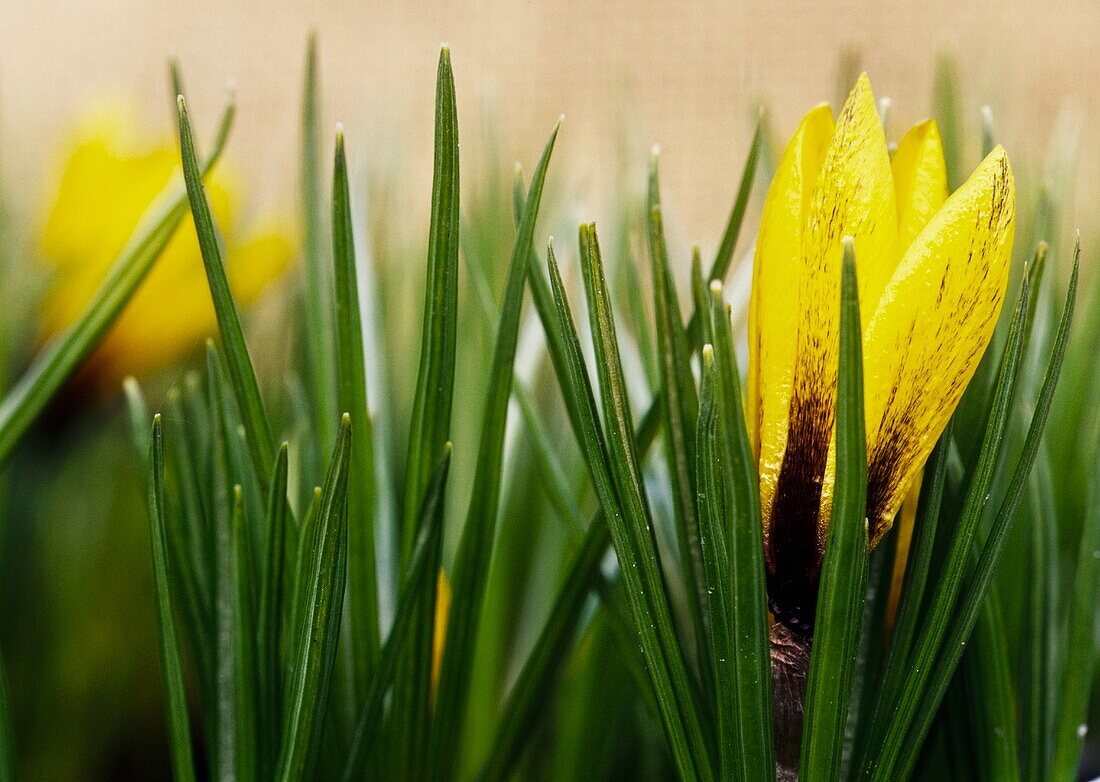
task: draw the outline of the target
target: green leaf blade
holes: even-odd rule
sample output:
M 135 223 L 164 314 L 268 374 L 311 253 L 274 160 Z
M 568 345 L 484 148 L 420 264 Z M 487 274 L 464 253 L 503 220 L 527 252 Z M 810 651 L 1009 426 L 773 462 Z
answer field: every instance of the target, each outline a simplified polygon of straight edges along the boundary
M 738 728 L 737 658 L 731 623 L 734 616 L 729 602 L 733 595 L 729 556 L 729 546 L 723 526 L 723 480 L 718 471 L 727 469 L 727 462 L 721 456 L 722 445 L 719 434 L 719 416 L 716 395 L 717 376 L 712 347 L 706 344 L 703 348 L 703 365 L 698 418 L 697 443 L 698 516 L 705 570 L 705 583 L 708 597 L 710 658 L 713 666 L 714 706 L 716 716 L 720 779 L 737 778 L 740 764 L 741 746 Z
M 336 332 L 339 405 L 357 420 L 357 432 L 352 448 L 351 478 L 349 482 L 348 577 L 349 581 L 348 602 L 350 652 L 355 699 L 364 698 L 370 673 L 377 659 L 379 643 L 378 597 L 375 543 L 376 504 L 375 467 L 373 452 L 374 441 L 367 395 L 367 381 L 350 199 L 343 130 L 337 132 L 333 184 L 333 251 L 336 298 Z
M 836 424 L 836 478 L 830 523 L 822 566 L 805 706 L 800 777 L 810 782 L 840 778 L 844 736 L 852 690 L 868 571 L 869 542 L 866 515 L 867 474 L 862 372 L 862 342 L 854 248 L 851 238 L 845 238 L 841 291 L 840 364 L 838 376 Z
M 367 695 L 361 707 L 347 757 L 343 778 L 344 782 L 353 782 L 363 777 L 374 742 L 380 732 L 385 698 L 397 669 L 400 655 L 406 647 L 417 605 L 434 598 L 436 586 L 435 563 L 443 532 L 444 501 L 451 457 L 451 449 L 449 443 L 429 485 L 421 511 L 421 538 L 415 550 L 409 570 L 401 585 L 393 623 L 372 675 Z
M 1095 618 L 1098 589 L 1097 571 L 1100 547 L 1100 450 L 1094 446 L 1092 477 L 1089 499 L 1078 548 L 1066 623 L 1065 652 L 1059 714 L 1055 716 L 1050 778 L 1057 780 L 1074 778 L 1084 741 L 1081 728 L 1085 724 L 1095 659 Z
M 278 758 L 283 708 L 282 656 L 280 652 L 284 642 L 283 626 L 286 547 L 286 534 L 289 512 L 287 496 L 288 472 L 288 443 L 283 443 L 277 452 L 270 484 L 270 494 L 266 519 L 266 537 L 267 545 L 260 578 L 259 610 L 257 635 L 259 640 L 257 666 L 258 692 L 258 733 L 261 777 L 270 778 Z
M 300 191 L 303 232 L 303 323 L 305 348 L 304 355 L 309 383 L 309 394 L 313 407 L 313 423 L 317 428 L 320 454 L 329 453 L 335 441 L 338 416 L 336 388 L 337 377 L 335 348 L 332 336 L 334 331 L 332 278 L 326 246 L 322 176 L 321 113 L 317 38 L 312 32 L 308 39 L 301 99 Z M 364 420 L 355 415 L 357 430 Z
M 192 131 L 185 100 L 181 95 L 178 99 L 180 145 L 186 186 L 206 275 L 223 344 L 231 385 L 245 426 L 248 445 L 253 459 L 256 474 L 264 481 L 269 474 L 273 460 L 273 435 L 245 340 L 239 314 L 235 305 L 222 257 L 216 229 L 203 184 L 201 170 L 196 155 Z
M 737 684 L 737 730 L 739 773 L 744 778 L 761 774 L 767 780 L 775 774 L 776 760 L 773 723 L 772 682 L 762 520 L 760 515 L 759 480 L 746 425 L 729 308 L 723 301 L 721 282 L 711 281 L 708 323 L 703 328 L 714 337 L 714 359 L 717 370 L 720 411 L 723 432 L 721 456 L 727 466 L 723 471 L 727 497 L 731 500 L 728 542 L 732 579 L 731 589 Z
M 914 683 L 923 681 L 926 685 L 919 700 L 903 700 L 908 709 L 895 716 L 890 725 L 887 748 L 898 755 L 895 768 L 902 776 L 910 773 L 916 762 L 920 746 L 931 725 L 938 704 L 962 655 L 967 640 L 976 622 L 1025 488 L 1030 471 L 1036 457 L 1066 350 L 1077 292 L 1080 249 L 1077 245 L 1073 270 L 1060 321 L 1024 444 L 995 518 L 981 550 L 977 565 L 969 570 L 966 590 L 959 602 L 948 605 L 954 615 L 935 660 L 927 669 L 916 669 L 907 682 L 907 689 L 912 692 Z M 1022 327 L 1027 312 L 1028 285 L 1026 276 L 1006 352 L 1009 363 L 1018 365 L 1023 340 Z M 991 426 L 1000 423 L 999 419 L 1007 414 L 1008 403 L 995 407 L 991 416 Z M 931 643 L 923 638 L 914 655 L 917 664 L 922 663 L 917 654 Z M 893 764 L 878 765 L 876 772 L 881 777 Z M 898 742 L 893 737 L 905 734 L 906 740 Z M 999 382 L 998 401 L 1004 390 Z
M 297 636 L 293 641 L 295 660 L 285 694 L 286 712 L 277 778 L 285 782 L 309 778 L 316 767 L 325 713 L 328 703 L 347 574 L 347 497 L 352 435 L 350 415 L 344 414 L 323 490 L 312 539 L 301 542 L 308 549 L 305 583 L 298 585 L 299 612 Z
M 914 647 L 905 664 L 905 674 L 897 696 L 881 713 L 880 728 L 870 744 L 875 749 L 863 771 L 865 779 L 891 780 L 897 758 L 904 750 L 905 735 L 924 694 L 931 668 L 946 634 L 981 515 L 993 478 L 996 464 L 1008 421 L 1010 404 L 1015 390 L 1023 347 L 1029 285 L 1026 275 L 1013 312 L 1005 348 L 1001 360 L 994 398 L 975 472 L 967 491 L 962 512 L 953 532 L 943 570 L 933 588 L 926 610 L 922 611 L 921 631 L 914 640 Z
M 601 460 L 599 448 L 588 448 L 590 470 L 604 473 L 599 482 L 606 485 L 600 499 L 608 518 L 639 635 L 654 684 L 670 748 L 682 776 L 712 779 L 713 771 L 697 698 L 675 631 L 643 487 L 614 322 L 594 226 L 586 225 L 580 229 L 581 254 L 601 395 L 607 427 L 606 451 Z M 574 329 L 559 278 L 554 280 L 563 333 Z M 574 375 L 587 381 L 578 345 L 573 350 Z M 593 408 L 590 427 L 600 427 Z
M 657 339 L 657 361 L 672 493 L 673 512 L 678 540 L 681 570 L 694 631 L 702 683 L 705 691 L 711 690 L 712 663 L 709 657 L 704 606 L 706 601 L 706 582 L 696 506 L 695 463 L 696 435 L 695 428 L 698 415 L 698 400 L 690 363 L 691 357 L 686 330 L 681 320 L 679 301 L 671 273 L 660 202 L 656 151 L 651 158 L 650 169 L 648 237 L 651 262 Z
M 449 48 L 441 49 L 437 77 L 435 144 L 427 277 L 419 365 L 408 449 L 402 531 L 401 562 L 407 563 L 417 536 L 416 524 L 422 499 L 434 467 L 434 460 L 448 438 L 454 384 L 457 297 L 459 210 L 459 171 L 457 115 L 454 81 Z
M 150 516 L 150 533 L 156 597 L 156 617 L 158 644 L 165 686 L 167 718 L 174 780 L 178 782 L 190 782 L 196 779 L 191 742 L 182 652 L 173 618 L 173 602 L 170 587 L 168 555 L 164 519 L 164 454 L 161 418 L 159 414 L 154 418 L 150 444 L 150 479 L 148 483 L 148 508 Z M 0 729 L 0 778 L 4 778 L 4 736 Z M 7 706 L 0 700 L 0 707 Z
M 433 778 L 450 778 L 454 773 L 480 620 L 495 532 L 500 494 L 504 440 L 528 263 L 548 166 L 560 126 L 560 119 L 550 135 L 533 175 L 510 262 L 492 362 L 471 499 L 452 574 L 453 601 L 448 622 L 430 750 L 429 775 Z

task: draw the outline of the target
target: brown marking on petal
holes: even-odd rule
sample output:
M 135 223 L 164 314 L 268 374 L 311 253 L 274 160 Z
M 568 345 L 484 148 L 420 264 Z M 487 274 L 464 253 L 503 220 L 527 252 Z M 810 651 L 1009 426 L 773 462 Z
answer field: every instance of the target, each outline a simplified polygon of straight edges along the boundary
M 771 609 L 777 620 L 790 627 L 804 631 L 812 626 L 816 608 L 817 584 L 822 555 L 818 533 L 822 484 L 826 466 L 833 414 L 826 400 L 795 391 L 791 407 L 791 426 L 780 472 L 765 547 L 767 583 Z
M 954 410 L 966 389 L 962 375 L 954 374 L 946 385 L 936 387 L 935 381 L 943 372 L 938 351 L 909 357 L 913 328 L 936 328 L 935 344 L 942 347 L 958 343 L 957 326 L 975 317 L 985 317 L 999 311 L 1003 293 L 995 285 L 992 297 L 983 301 L 984 282 L 990 271 L 984 260 L 988 249 L 986 245 L 996 234 L 994 227 L 1003 219 L 1006 208 L 1007 163 L 1003 162 L 991 192 L 989 212 L 976 215 L 973 236 L 986 239 L 972 244 L 965 259 L 947 265 L 940 283 L 937 299 L 931 310 L 941 312 L 946 292 L 950 287 L 948 277 L 957 274 L 973 278 L 966 295 L 955 303 L 954 316 L 918 318 L 911 325 L 904 343 L 895 347 L 904 356 L 897 382 L 890 392 L 875 441 L 869 446 L 867 515 L 870 525 L 870 543 L 874 546 L 891 526 L 902 495 L 908 488 L 906 479 L 914 474 L 918 462 L 933 445 L 925 440 L 940 432 L 929 432 L 924 420 L 936 407 Z M 975 342 L 959 365 L 974 363 L 987 345 Z M 937 399 L 926 399 L 923 392 L 914 389 L 933 389 Z

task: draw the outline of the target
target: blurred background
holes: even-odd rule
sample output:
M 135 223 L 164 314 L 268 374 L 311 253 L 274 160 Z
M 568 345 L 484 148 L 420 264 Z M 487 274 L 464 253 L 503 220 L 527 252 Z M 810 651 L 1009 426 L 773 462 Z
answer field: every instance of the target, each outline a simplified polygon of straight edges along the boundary
M 860 68 L 869 72 L 877 98 L 890 97 L 891 137 L 931 113 L 935 67 L 947 57 L 957 63 L 969 166 L 978 155 L 980 106 L 990 105 L 999 140 L 1009 149 L 1021 190 L 1032 195 L 1053 178 L 1063 194 L 1061 228 L 1087 222 L 1100 194 L 1096 144 L 1075 152 L 1074 139 L 1094 137 L 1100 125 L 1100 4 L 1076 0 L 1037 2 L 685 2 L 566 0 L 551 2 L 196 2 L 8 0 L 0 22 L 0 240 L 0 388 L 7 388 L 41 343 L 91 292 L 58 293 L 59 271 L 83 262 L 80 249 L 128 235 L 105 217 L 59 226 L 56 211 L 69 198 L 97 205 L 108 216 L 130 195 L 98 184 L 94 140 L 106 135 L 125 148 L 173 150 L 174 104 L 167 63 L 178 59 L 200 140 L 211 137 L 228 88 L 237 96 L 237 120 L 225 160 L 225 222 L 240 226 L 238 247 L 245 260 L 254 242 L 275 241 L 270 279 L 297 255 L 301 86 L 307 37 L 317 35 L 325 128 L 344 123 L 360 188 L 389 220 L 391 244 L 377 254 L 392 273 L 381 294 L 418 305 L 391 322 L 388 356 L 399 355 L 415 337 L 431 174 L 433 94 L 439 43 L 449 41 L 456 75 L 466 209 L 495 210 L 500 242 L 511 242 L 507 200 L 485 183 L 508 182 L 516 158 L 530 167 L 557 115 L 567 116 L 555 157 L 547 219 L 568 238 L 581 218 L 619 224 L 617 210 L 643 187 L 649 148 L 660 143 L 667 222 L 679 260 L 697 242 L 708 257 L 718 244 L 759 111 L 766 108 L 776 143 L 783 143 L 802 113 L 821 100 L 836 102 Z M 171 355 L 151 356 L 137 325 L 118 330 L 110 347 L 64 392 L 0 477 L 0 638 L 11 690 L 26 779 L 167 778 L 159 672 L 154 642 L 146 520 L 118 388 L 122 375 L 135 372 L 151 383 L 153 402 L 194 363 L 191 349 L 214 328 L 205 309 L 172 314 L 191 325 Z M 285 286 L 233 280 L 248 290 L 253 348 L 268 378 L 285 369 Z M 400 379 L 392 383 L 393 409 L 406 410 Z M 125 127 L 103 130 L 105 112 Z M 148 197 L 163 184 L 154 175 Z
M 417 198 L 430 183 L 432 93 L 437 46 L 445 40 L 452 45 L 465 146 L 478 147 L 477 123 L 490 113 L 507 162 L 518 155 L 527 159 L 559 113 L 568 117 L 557 158 L 584 179 L 578 197 L 589 198 L 614 184 L 599 175 L 625 124 L 643 156 L 654 141 L 664 148 L 664 179 L 682 231 L 694 241 L 716 242 L 748 143 L 755 105 L 765 103 L 783 135 L 814 102 L 835 99 L 838 63 L 846 52 L 869 72 L 878 97 L 891 96 L 897 128 L 928 115 L 933 63 L 943 52 L 954 54 L 965 77 L 964 103 L 976 125 L 980 105 L 991 104 L 1000 134 L 1018 158 L 1040 154 L 1056 125 L 1070 117 L 1092 131 L 1100 118 L 1100 5 L 1082 0 L 877 3 L 873 2 L 657 2 L 653 0 L 557 0 L 553 2 L 377 2 L 281 0 L 266 3 L 126 0 L 13 2 L 7 2 L 0 32 L 0 166 L 22 192 L 49 189 L 58 149 L 78 109 L 110 92 L 133 100 L 150 132 L 170 133 L 171 105 L 165 65 L 172 56 L 182 64 L 199 126 L 213 127 L 227 84 L 235 89 L 240 110 L 229 157 L 243 170 L 254 198 L 293 202 L 302 54 L 308 30 L 318 33 L 326 119 L 345 123 L 353 148 L 372 149 L 372 161 L 400 159 L 417 217 L 427 215 L 427 199 Z

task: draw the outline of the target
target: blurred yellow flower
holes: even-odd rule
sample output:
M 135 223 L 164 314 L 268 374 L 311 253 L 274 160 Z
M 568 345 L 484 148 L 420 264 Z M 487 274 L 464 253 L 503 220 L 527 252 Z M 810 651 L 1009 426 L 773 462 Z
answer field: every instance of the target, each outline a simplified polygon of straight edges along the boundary
M 150 143 L 138 136 L 133 115 L 125 106 L 112 105 L 109 110 L 96 110 L 79 122 L 66 151 L 58 185 L 41 231 L 37 249 L 55 277 L 41 312 L 41 337 L 45 339 L 70 325 L 85 308 L 149 205 L 166 186 L 179 165 L 178 151 L 173 143 Z M 87 370 L 101 386 L 114 386 L 126 374 L 145 374 L 171 363 L 217 330 L 193 222 L 188 215 L 107 337 L 90 359 Z M 248 303 L 283 272 L 292 256 L 293 243 L 284 226 L 269 218 L 259 224 L 245 227 L 240 208 L 240 189 L 222 167 L 207 179 L 207 196 L 224 241 L 227 269 L 238 304 Z

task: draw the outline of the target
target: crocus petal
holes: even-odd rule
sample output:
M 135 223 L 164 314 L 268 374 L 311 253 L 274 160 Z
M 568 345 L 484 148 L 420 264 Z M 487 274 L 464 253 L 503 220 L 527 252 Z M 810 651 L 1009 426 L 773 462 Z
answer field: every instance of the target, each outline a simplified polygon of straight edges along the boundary
M 863 278 L 877 266 L 894 262 L 897 217 L 891 169 L 883 131 L 868 80 L 863 74 L 853 90 L 839 118 L 812 196 L 802 238 L 802 263 L 799 275 L 773 294 L 790 300 L 797 315 L 794 364 L 787 407 L 785 442 L 771 441 L 769 432 L 762 428 L 759 465 L 762 512 L 765 528 L 765 550 L 773 608 L 782 621 L 795 624 L 812 621 L 813 603 L 831 497 L 831 477 L 826 470 L 833 431 L 838 355 L 840 273 L 843 236 L 854 237 L 863 300 Z M 771 457 L 775 446 L 783 447 L 781 460 Z
M 911 243 L 947 199 L 948 187 L 943 149 L 938 127 L 933 120 L 928 120 L 911 128 L 900 141 L 891 162 L 897 202 L 899 259 Z
M 782 156 L 764 204 L 759 234 L 756 242 L 748 326 L 749 352 L 747 405 L 748 430 L 756 456 L 760 458 L 761 438 L 768 444 L 763 458 L 778 465 L 786 438 L 787 412 L 795 350 L 794 336 L 798 318 L 797 299 L 789 294 L 798 280 L 801 264 L 801 237 L 810 199 L 834 126 L 831 109 L 822 103 L 805 116 Z
M 1015 197 L 1012 173 L 1004 150 L 998 146 L 927 224 L 905 254 L 864 334 L 865 399 L 868 445 L 868 513 L 873 544 L 887 531 L 906 491 L 953 412 L 992 335 L 1003 302 L 1008 276 L 1015 218 Z
M 433 644 L 431 666 L 431 695 L 433 702 L 436 694 L 444 650 L 450 609 L 452 601 L 452 591 L 450 581 L 442 569 L 438 573 L 436 593 L 435 611 L 433 619 Z
M 122 108 L 97 113 L 74 137 L 71 154 L 66 159 L 52 206 L 47 211 L 39 242 L 39 254 L 55 273 L 54 285 L 40 312 L 40 339 L 45 340 L 73 322 L 85 308 L 151 202 L 157 197 L 179 167 L 178 152 L 172 143 L 150 147 Z M 107 336 L 88 361 L 84 374 L 102 388 L 116 390 L 123 375 L 150 372 L 185 354 L 217 329 L 193 223 L 189 215 L 175 232 L 156 263 Z M 235 299 L 243 305 L 255 299 L 263 288 L 286 268 L 294 252 L 283 221 L 266 220 L 267 225 L 242 242 L 238 200 L 240 185 L 224 165 L 206 180 L 206 192 L 214 218 L 225 238 L 225 257 Z
M 912 539 L 924 470 L 919 470 L 915 476 L 905 496 L 898 519 L 897 541 L 887 606 L 887 630 L 892 629 L 895 621 Z

